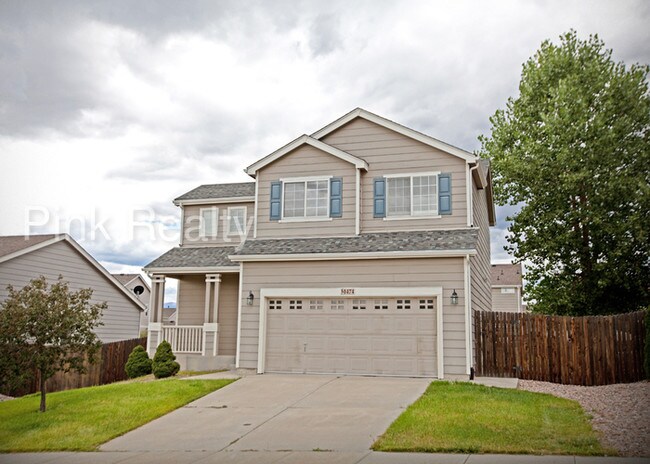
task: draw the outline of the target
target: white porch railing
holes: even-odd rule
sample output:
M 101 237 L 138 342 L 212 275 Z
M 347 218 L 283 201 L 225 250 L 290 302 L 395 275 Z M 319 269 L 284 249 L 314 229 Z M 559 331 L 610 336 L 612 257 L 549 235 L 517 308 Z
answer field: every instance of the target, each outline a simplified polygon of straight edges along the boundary
M 167 340 L 171 345 L 173 353 L 203 353 L 203 326 L 162 326 L 162 340 Z

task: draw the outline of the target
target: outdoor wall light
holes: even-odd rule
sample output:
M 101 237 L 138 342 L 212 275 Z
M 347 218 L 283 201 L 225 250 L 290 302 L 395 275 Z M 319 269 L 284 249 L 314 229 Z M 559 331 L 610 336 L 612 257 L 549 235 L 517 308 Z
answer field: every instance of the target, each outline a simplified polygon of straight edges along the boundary
M 458 295 L 455 289 L 454 289 L 451 295 L 451 304 L 453 305 L 457 305 L 458 303 Z
M 247 299 L 247 304 L 250 306 L 252 306 L 254 302 L 254 295 L 252 291 L 249 291 L 249 293 Z

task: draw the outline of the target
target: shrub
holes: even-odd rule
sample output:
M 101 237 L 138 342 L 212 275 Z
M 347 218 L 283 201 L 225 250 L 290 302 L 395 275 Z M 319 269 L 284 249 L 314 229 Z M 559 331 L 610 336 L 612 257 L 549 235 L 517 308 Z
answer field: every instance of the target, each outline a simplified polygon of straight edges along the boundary
M 173 353 L 171 346 L 167 341 L 163 341 L 158 347 L 153 359 L 153 373 L 156 378 L 166 378 L 175 375 L 180 369 L 179 363 L 175 361 L 176 357 Z
M 643 358 L 643 366 L 645 369 L 645 378 L 650 380 L 650 308 L 645 309 L 645 352 Z
M 152 362 L 143 346 L 137 345 L 132 351 L 128 358 L 125 368 L 126 373 L 129 378 L 134 378 L 146 375 L 151 374 L 152 370 Z

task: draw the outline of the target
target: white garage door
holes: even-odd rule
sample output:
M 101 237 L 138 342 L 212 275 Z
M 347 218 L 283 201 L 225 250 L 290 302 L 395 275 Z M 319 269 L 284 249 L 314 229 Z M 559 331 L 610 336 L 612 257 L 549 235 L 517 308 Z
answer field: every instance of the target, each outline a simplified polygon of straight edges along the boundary
M 370 375 L 436 376 L 436 299 L 431 297 L 411 298 L 388 299 L 267 299 L 266 372 L 319 373 L 336 373 Z

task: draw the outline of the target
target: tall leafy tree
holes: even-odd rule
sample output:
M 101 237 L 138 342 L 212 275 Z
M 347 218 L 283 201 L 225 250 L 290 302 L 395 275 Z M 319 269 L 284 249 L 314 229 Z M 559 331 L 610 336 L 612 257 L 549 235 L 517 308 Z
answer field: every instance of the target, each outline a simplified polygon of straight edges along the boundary
M 45 277 L 36 278 L 20 290 L 15 290 L 12 286 L 8 286 L 9 296 L 0 307 L 0 385 L 7 387 L 18 387 L 33 375 L 35 371 L 39 373 L 41 398 L 40 412 L 46 411 L 46 381 L 58 371 L 70 371 L 85 372 L 86 360 L 94 362 L 101 344 L 94 332 L 95 328 L 102 324 L 100 320 L 103 311 L 107 306 L 106 302 L 93 304 L 89 302 L 93 293 L 91 289 L 82 289 L 75 292 L 70 291 L 68 283 L 60 276 L 57 282 L 49 286 Z
M 521 209 L 512 218 L 506 249 L 519 261 L 527 261 L 527 292 L 535 311 L 553 314 L 579 315 L 616 313 L 635 310 L 650 303 L 650 122 L 650 98 L 648 92 L 648 65 L 629 65 L 613 62 L 612 53 L 596 35 L 582 41 L 573 30 L 561 37 L 558 45 L 545 40 L 535 55 L 524 64 L 517 98 L 509 98 L 505 109 L 497 111 L 491 119 L 492 128 L 490 137 L 481 137 L 482 155 L 492 159 L 496 201 L 502 205 L 520 205 Z

